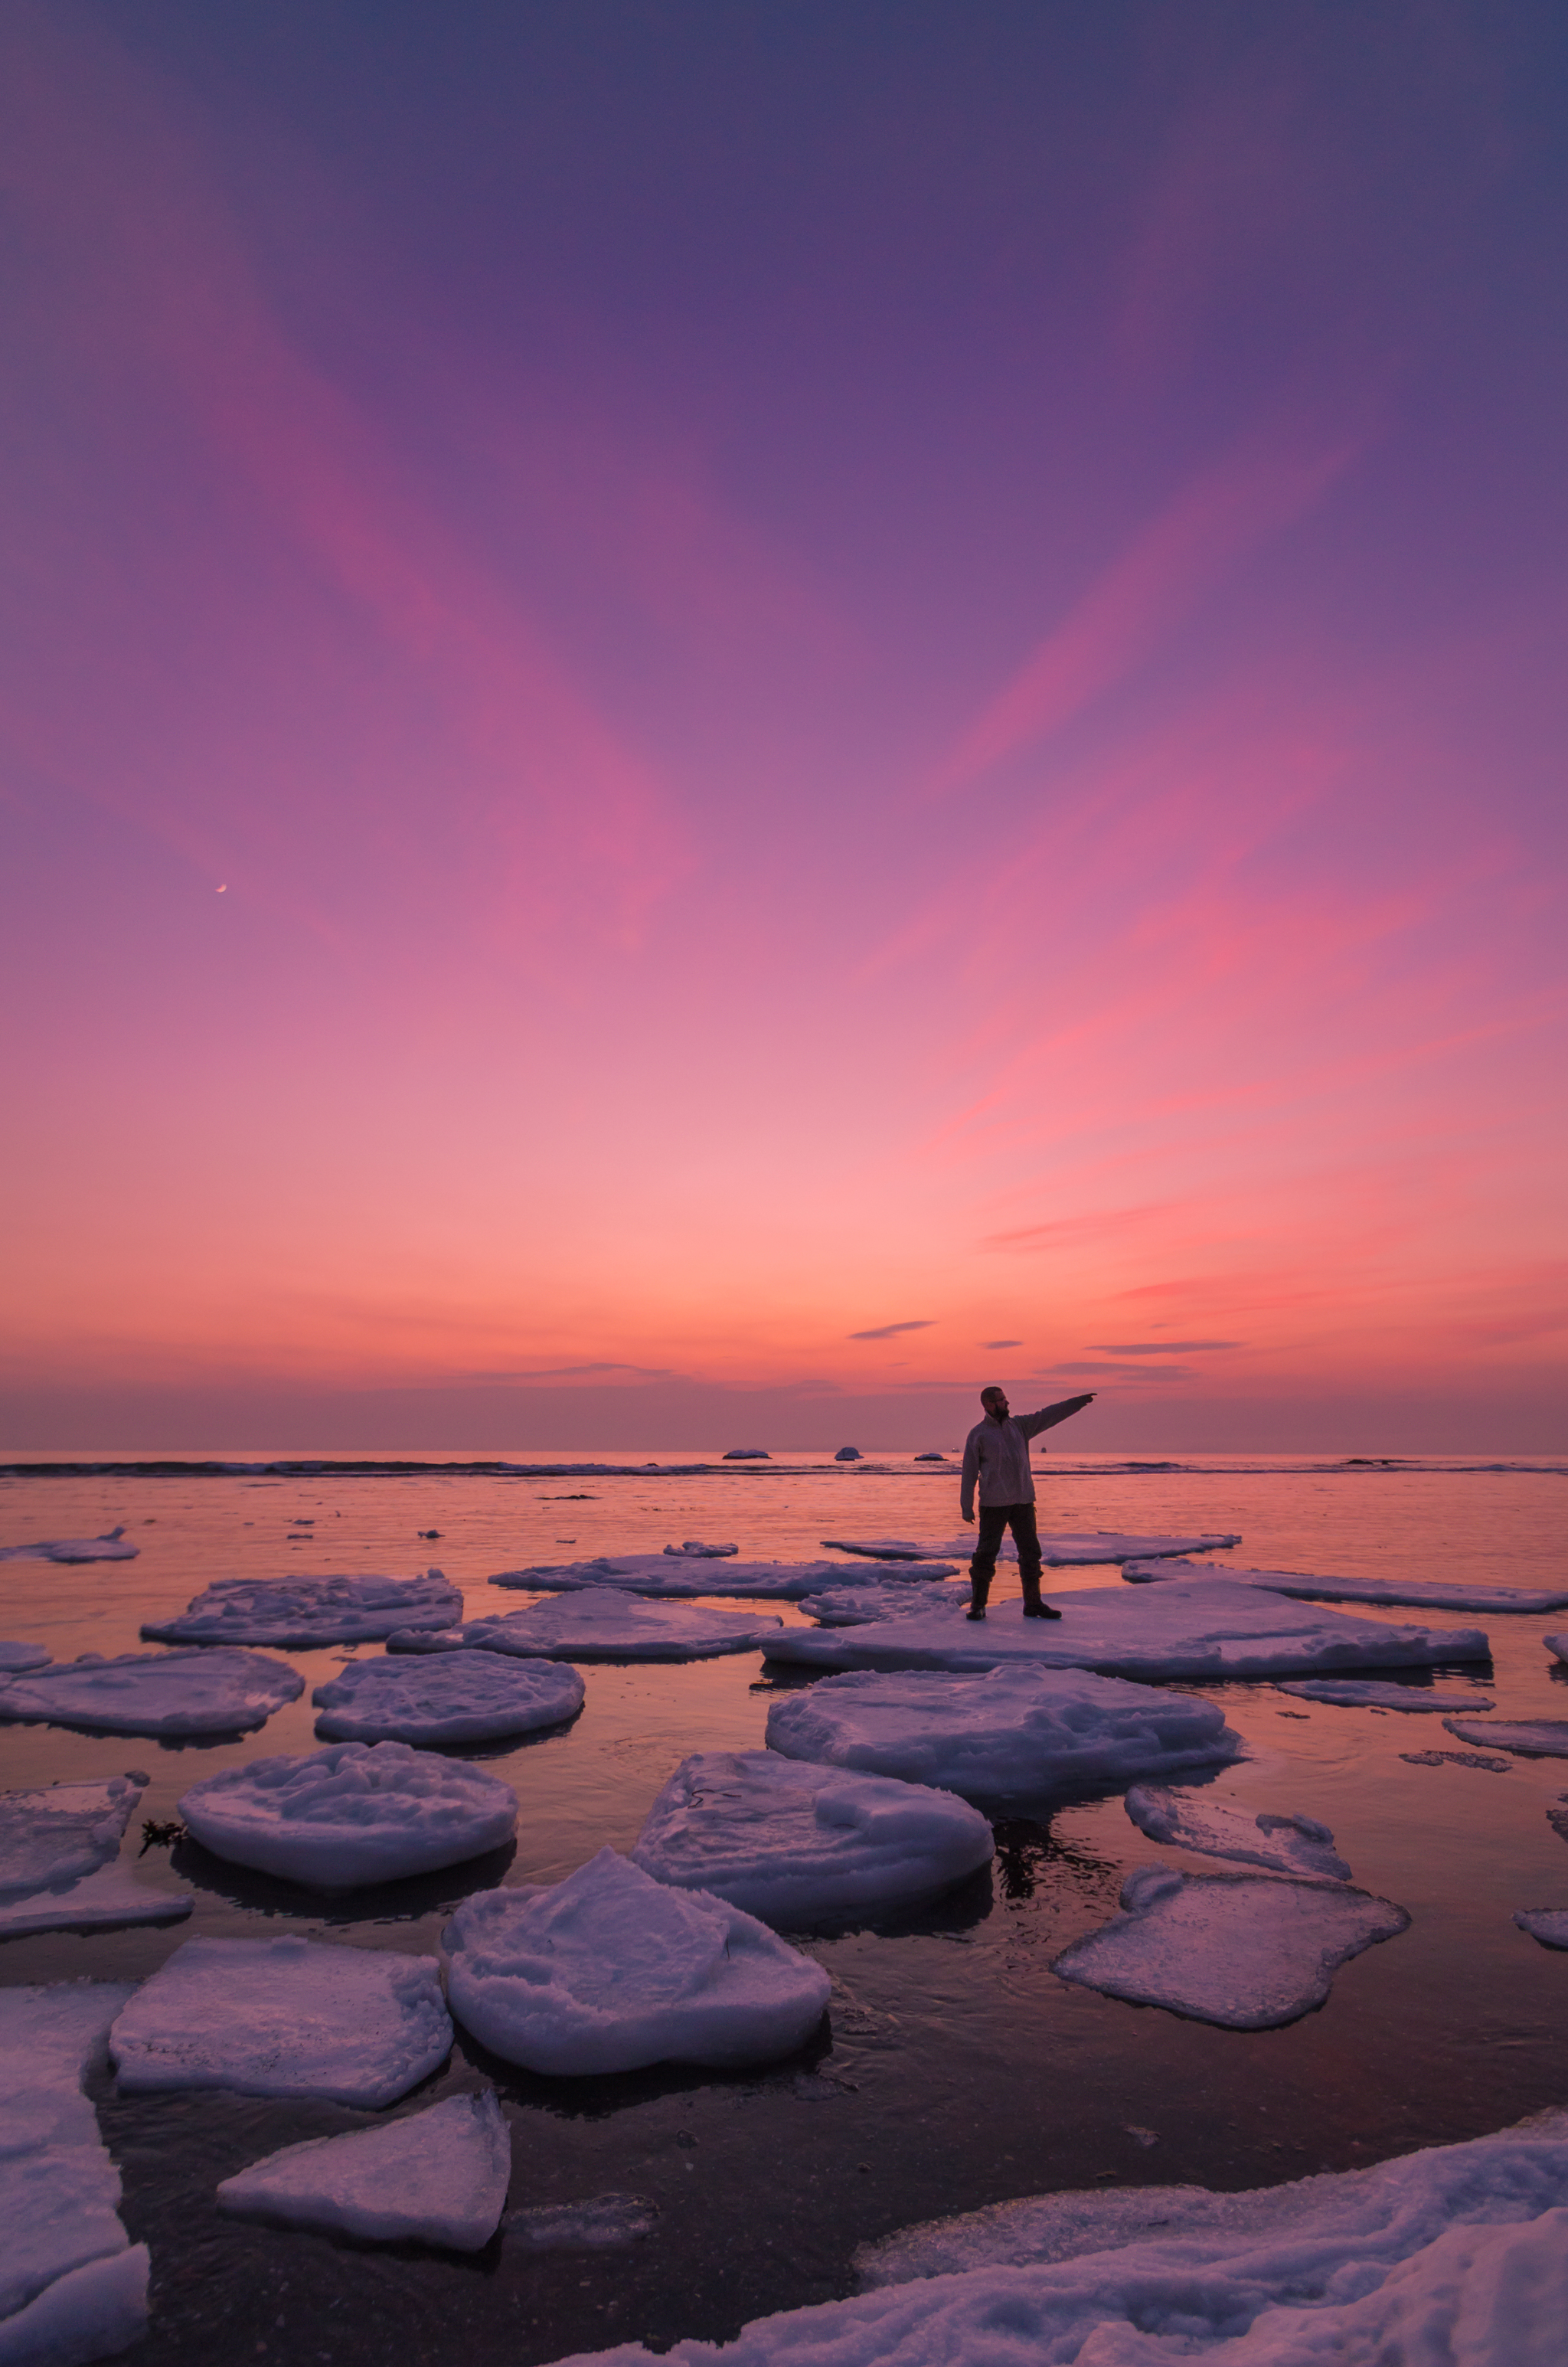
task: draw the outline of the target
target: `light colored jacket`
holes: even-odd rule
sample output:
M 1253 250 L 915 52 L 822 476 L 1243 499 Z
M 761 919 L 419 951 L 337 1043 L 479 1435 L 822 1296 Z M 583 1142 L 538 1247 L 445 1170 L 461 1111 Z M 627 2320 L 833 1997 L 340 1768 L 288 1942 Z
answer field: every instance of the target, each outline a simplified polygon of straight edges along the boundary
M 965 1522 L 973 1516 L 976 1481 L 980 1506 L 1032 1502 L 1036 1499 L 1028 1443 L 1032 1437 L 1069 1417 L 1090 1401 L 1089 1395 L 1080 1395 L 1028 1415 L 1010 1416 L 999 1424 L 987 1415 L 969 1433 L 964 1447 L 961 1483 L 961 1512 Z

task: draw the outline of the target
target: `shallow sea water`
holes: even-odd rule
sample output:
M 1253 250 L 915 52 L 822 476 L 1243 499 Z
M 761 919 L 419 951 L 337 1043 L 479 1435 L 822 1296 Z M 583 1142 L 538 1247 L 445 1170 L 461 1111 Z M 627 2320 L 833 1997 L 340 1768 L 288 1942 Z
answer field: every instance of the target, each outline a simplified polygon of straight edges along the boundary
M 1512 1760 L 1507 1770 L 1406 1764 L 1401 1752 L 1455 1747 L 1438 1719 L 1309 1704 L 1260 1682 L 1201 1687 L 1247 1738 L 1247 1758 L 1218 1777 L 1212 1796 L 1328 1822 L 1359 1885 L 1410 1909 L 1411 1929 L 1339 1970 L 1325 2007 L 1282 2032 L 1235 2034 L 1059 1983 L 1050 1959 L 1111 1913 L 1125 1874 L 1150 1862 L 1217 1868 L 1145 1840 L 1113 1795 L 1000 1824 L 994 1868 L 928 1909 L 867 1929 L 801 1938 L 834 1978 L 829 2025 L 804 2056 L 747 2076 L 663 2070 L 614 2079 L 547 2082 L 500 2065 L 460 2033 L 448 2066 L 394 2112 L 494 2082 L 513 2128 L 513 2210 L 630 2192 L 658 2207 L 652 2234 L 626 2248 L 539 2252 L 505 2235 L 472 2261 L 418 2248 L 365 2249 L 220 2217 L 217 2180 L 276 2146 L 367 2124 L 374 2114 L 215 2093 L 122 2098 L 99 2082 L 100 2124 L 125 2177 L 127 2225 L 153 2250 L 152 2361 L 407 2360 L 536 2362 L 629 2339 L 728 2339 L 749 2317 L 852 2291 L 854 2248 L 912 2222 L 1020 2195 L 1100 2184 L 1258 2185 L 1479 2135 L 1568 2098 L 1568 1960 L 1515 1929 L 1515 1907 L 1568 1906 L 1568 1853 L 1544 1813 L 1568 1793 L 1568 1761 Z M 0 1546 L 128 1525 L 139 1559 L 72 1568 L 28 1560 L 0 1564 L 0 1636 L 36 1638 L 60 1657 L 139 1648 L 138 1626 L 222 1576 L 442 1568 L 466 1588 L 470 1614 L 526 1603 L 485 1582 L 495 1569 L 705 1536 L 758 1555 L 816 1556 L 826 1535 L 949 1535 L 957 1529 L 955 1472 L 897 1458 L 845 1467 L 813 1461 L 664 1475 L 625 1474 L 524 1478 L 455 1472 L 0 1477 Z M 180 1846 L 139 1860 L 145 1881 L 197 1890 L 191 1921 L 164 1929 L 0 1942 L 0 1982 L 142 1976 L 190 1935 L 298 1931 L 355 1945 L 428 1951 L 456 1901 L 495 1882 L 556 1880 L 605 1842 L 629 1849 L 664 1778 L 690 1750 L 759 1747 L 773 1684 L 756 1654 L 682 1668 L 587 1667 L 585 1711 L 564 1734 L 468 1753 L 514 1784 L 523 1808 L 516 1853 L 328 1904 Z M 1564 1467 L 1364 1468 L 1211 1459 L 1145 1469 L 1041 1456 L 1042 1527 L 1242 1531 L 1247 1565 L 1538 1587 L 1568 1583 Z M 309 1693 L 351 1649 L 290 1653 L 307 1693 L 244 1741 L 174 1747 L 38 1727 L 0 1727 L 0 1785 L 148 1770 L 142 1817 L 173 1819 L 188 1784 L 231 1762 L 315 1747 Z M 1451 1671 L 1492 1691 L 1500 1717 L 1568 1716 L 1568 1670 L 1540 1643 L 1568 1617 L 1388 1609 L 1357 1616 L 1488 1630 L 1494 1665 Z M 1105 1569 L 1047 1573 L 1047 1591 L 1112 1581 Z

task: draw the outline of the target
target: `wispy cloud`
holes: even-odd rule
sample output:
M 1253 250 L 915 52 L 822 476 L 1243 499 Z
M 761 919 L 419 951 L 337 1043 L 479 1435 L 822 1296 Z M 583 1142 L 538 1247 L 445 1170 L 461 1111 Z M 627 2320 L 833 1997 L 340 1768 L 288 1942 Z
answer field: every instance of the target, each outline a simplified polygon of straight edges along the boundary
M 880 1327 L 862 1331 L 847 1335 L 850 1339 L 859 1341 L 882 1341 L 923 1329 L 931 1328 L 933 1319 L 925 1319 L 897 1322 Z
M 1092 1353 L 1119 1357 L 1134 1356 L 1138 1357 L 1239 1349 L 1247 1345 L 1243 1342 L 1221 1340 L 1178 1340 L 1179 1341 L 1120 1343 L 1088 1343 Z
M 976 1343 L 983 1349 L 989 1351 L 999 1351 L 1018 1347 L 1025 1344 L 1021 1340 L 1010 1339 L 1003 1339 Z

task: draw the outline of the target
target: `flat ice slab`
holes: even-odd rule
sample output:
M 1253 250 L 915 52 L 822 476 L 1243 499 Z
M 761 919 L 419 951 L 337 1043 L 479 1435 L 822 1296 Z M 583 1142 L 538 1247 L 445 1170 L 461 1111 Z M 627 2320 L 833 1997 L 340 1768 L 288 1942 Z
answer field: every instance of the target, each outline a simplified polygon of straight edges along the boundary
M 246 1732 L 260 1727 L 274 1712 L 303 1693 L 305 1681 L 288 1665 L 247 1649 L 186 1649 L 107 1658 L 91 1654 L 0 1683 L 0 1721 L 47 1722 L 120 1734 L 166 1737 Z
M 0 1677 L 33 1671 L 50 1664 L 52 1656 L 46 1648 L 17 1640 L 0 1640 Z
M 768 1750 L 698 1753 L 685 1760 L 654 1801 L 632 1854 L 633 1862 L 662 1884 L 715 1894 L 771 1924 L 788 1927 L 848 1914 L 863 1916 L 942 1890 L 991 1861 L 994 1840 L 988 1821 L 949 1791 L 786 1759 Z
M 204 1779 L 182 1797 L 179 1810 L 192 1837 L 223 1859 L 319 1889 L 338 1890 L 435 1871 L 500 1847 L 514 1837 L 518 1803 L 511 1786 L 479 1768 L 397 1741 L 347 1741 L 305 1755 L 258 1759 Z
M 951 1580 L 893 1587 L 882 1582 L 837 1587 L 801 1599 L 800 1609 L 824 1625 L 856 1625 L 894 1615 L 902 1615 L 919 1609 L 937 1608 L 952 1601 L 969 1602 L 969 1589 L 964 1583 L 961 1593 L 949 1591 Z
M 288 2146 L 221 2182 L 216 2191 L 220 2206 L 228 2212 L 381 2242 L 416 2240 L 471 2253 L 484 2248 L 500 2224 L 511 2175 L 511 2137 L 492 2089 L 479 2094 L 453 2097 L 382 2127 Z
M 465 1901 L 441 1937 L 452 2010 L 464 2025 L 502 2058 L 546 2074 L 580 2075 L 622 2071 L 669 2060 L 724 2068 L 776 2059 L 802 2046 L 820 2022 L 831 1986 L 827 1972 L 741 1910 L 705 1893 L 671 1889 L 607 1847 L 563 1883 L 483 1892 Z
M 1178 1580 L 1150 1591 L 1131 1591 L 1120 1583 L 1063 1594 L 1058 1621 L 1025 1620 L 1016 1599 L 992 1605 L 984 1623 L 966 1622 L 959 1588 L 951 1604 L 840 1629 L 785 1627 L 766 1645 L 768 1659 L 829 1670 L 937 1668 L 972 1671 L 1012 1661 L 1058 1668 L 1078 1667 L 1131 1677 L 1198 1680 L 1289 1675 L 1487 1657 L 1488 1646 L 1483 1631 L 1387 1625 L 1219 1579 Z
M 447 1625 L 463 1613 L 461 1591 L 434 1569 L 408 1580 L 378 1576 L 302 1575 L 280 1581 L 216 1580 L 176 1618 L 142 1625 L 143 1638 L 176 1643 L 254 1644 L 302 1648 L 330 1642 L 379 1640 L 399 1628 Z
M 248 2094 L 278 2097 L 320 2097 L 355 2106 L 379 2107 L 398 2100 L 440 2066 L 450 2050 L 452 2031 L 434 1959 L 378 1949 L 318 1944 L 293 1934 L 263 1940 L 189 1939 L 135 1992 L 114 2023 L 109 2043 L 122 2090 L 226 2088 Z
M 1568 1950 L 1568 1908 L 1551 1909 L 1516 1910 L 1512 1919 L 1517 1925 L 1548 1948 Z
M 1270 1875 L 1196 1876 L 1157 1865 L 1136 1869 L 1122 1886 L 1120 1912 L 1110 1923 L 1070 1946 L 1052 1965 L 1059 1977 L 1134 2003 L 1159 2006 L 1180 2016 L 1240 2030 L 1263 2030 L 1292 2022 L 1326 1999 L 1336 1968 L 1371 1945 L 1400 1934 L 1410 1923 L 1405 1909 L 1342 1885 L 1295 1882 Z
M 713 1597 L 798 1600 L 851 1575 L 843 1563 L 822 1560 L 801 1563 L 724 1559 L 717 1569 L 710 1557 L 673 1557 L 667 1548 L 664 1553 L 595 1557 L 568 1565 L 536 1567 L 496 1574 L 489 1583 L 512 1590 L 562 1592 L 604 1585 L 644 1596 L 680 1599 Z M 880 1572 L 890 1582 L 953 1575 L 955 1565 L 936 1563 L 914 1571 L 895 1557 Z M 867 1573 L 857 1569 L 852 1574 L 863 1583 Z
M 1184 1535 L 1136 1535 L 1098 1531 L 1094 1532 L 1040 1534 L 1043 1560 L 1047 1566 L 1076 1567 L 1122 1563 L 1137 1558 L 1213 1551 L 1239 1544 L 1240 1533 L 1217 1533 Z M 846 1553 L 875 1558 L 906 1559 L 956 1555 L 967 1561 L 975 1552 L 978 1526 L 964 1535 L 932 1544 L 902 1539 L 824 1539 L 825 1545 Z M 1017 1548 L 1009 1531 L 1001 1550 L 1006 1558 L 1017 1559 Z
M 17 1897 L 49 1886 L 63 1886 L 110 1863 L 118 1855 L 126 1828 L 149 1779 L 138 1772 L 94 1781 L 59 1783 L 44 1788 L 0 1793 L 0 1900 Z
M 1290 1695 L 1332 1705 L 1373 1707 L 1407 1713 L 1440 1714 L 1454 1711 L 1487 1711 L 1494 1705 L 1490 1697 L 1475 1689 L 1446 1690 L 1372 1680 L 1327 1680 L 1281 1683 L 1278 1689 Z
M 1445 1728 L 1462 1742 L 1483 1749 L 1498 1750 L 1523 1756 L 1568 1757 L 1568 1720 L 1513 1722 L 1486 1718 L 1444 1718 Z
M 62 1564 L 74 1564 L 103 1560 L 136 1558 L 141 1548 L 125 1538 L 123 1524 L 100 1536 L 84 1539 L 44 1540 L 0 1549 L 0 1561 L 15 1558 L 40 1558 Z
M 631 1591 L 606 1585 L 585 1589 L 506 1614 L 495 1614 L 442 1630 L 399 1632 L 388 1640 L 390 1653 L 431 1653 L 479 1650 L 547 1659 L 685 1661 L 753 1650 L 773 1639 L 784 1625 L 775 1615 L 732 1612 L 680 1603 L 649 1603 Z
M 313 1691 L 317 1734 L 326 1739 L 397 1740 L 414 1745 L 448 1744 L 502 1737 L 561 1724 L 575 1716 L 584 1703 L 584 1682 L 570 1667 L 550 1661 L 520 1659 L 477 1648 L 425 1656 L 386 1658 L 356 1663 Z
M 1294 1599 L 1498 1613 L 1540 1613 L 1568 1606 L 1568 1591 L 1476 1587 L 1424 1580 L 1375 1580 L 1198 1563 L 1178 1559 L 1129 1561 L 1122 1573 L 1130 1582 L 1140 1583 L 1193 1577 L 1225 1577 Z
M 1240 1737 L 1224 1723 L 1224 1711 L 1206 1700 L 1080 1671 L 1011 1665 L 968 1676 L 931 1670 L 843 1673 L 773 1703 L 765 1731 L 770 1750 L 797 1759 L 932 1785 L 999 1806 L 1083 1790 L 1121 1786 L 1141 1775 L 1227 1762 L 1240 1749 Z
M 1134 1824 L 1153 1840 L 1197 1852 L 1305 1878 L 1349 1881 L 1351 1869 L 1334 1849 L 1331 1829 L 1311 1818 L 1251 1811 L 1206 1799 L 1201 1794 L 1150 1785 L 1136 1785 L 1126 1794 L 1125 1809 Z
M 139 1881 L 130 1869 L 110 1864 L 61 1886 L 41 1888 L 26 1896 L 0 1899 L 0 1941 L 51 1931 L 84 1931 L 173 1922 L 186 1919 L 194 1908 L 195 1894 L 188 1891 L 163 1892 Z

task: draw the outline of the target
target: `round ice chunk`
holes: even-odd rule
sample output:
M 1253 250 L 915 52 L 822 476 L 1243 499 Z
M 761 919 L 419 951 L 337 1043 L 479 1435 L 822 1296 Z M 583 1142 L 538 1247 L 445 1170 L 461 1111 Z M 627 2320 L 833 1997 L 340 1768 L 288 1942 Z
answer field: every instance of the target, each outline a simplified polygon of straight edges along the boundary
M 249 1643 L 303 1648 L 333 1641 L 379 1640 L 399 1628 L 447 1625 L 463 1612 L 462 1593 L 437 1569 L 406 1580 L 381 1576 L 299 1575 L 282 1581 L 218 1580 L 192 1601 L 185 1613 L 170 1620 L 144 1623 L 140 1633 L 147 1639 L 186 1643 Z
M 518 1806 L 511 1787 L 480 1769 L 395 1741 L 348 1741 L 299 1757 L 281 1756 L 257 1760 L 205 1779 L 182 1796 L 180 1811 L 191 1835 L 218 1856 L 313 1888 L 337 1890 L 422 1874 L 465 1861 L 513 1839 Z
M 557 1725 L 574 1716 L 584 1703 L 584 1682 L 572 1668 L 549 1661 L 518 1659 L 490 1651 L 468 1649 L 424 1657 L 372 1659 L 345 1668 L 341 1675 L 317 1687 L 311 1700 L 320 1712 L 315 1731 L 325 1739 L 396 1740 L 419 1745 L 485 1739 Z
M 479 1650 L 563 1660 L 685 1661 L 757 1649 L 783 1629 L 776 1614 L 727 1611 L 686 1603 L 649 1602 L 617 1586 L 595 1585 L 506 1614 L 495 1614 L 439 1631 L 399 1631 L 389 1638 L 389 1653 L 424 1653 Z
M 606 2074 L 671 2060 L 722 2068 L 775 2059 L 802 2046 L 820 2022 L 831 1987 L 827 1972 L 742 1911 L 708 1894 L 669 1888 L 607 1847 L 561 1884 L 483 1892 L 463 1902 L 441 1941 L 453 2012 L 496 2055 L 541 2073 L 562 2075 Z
M 113 1733 L 162 1736 L 244 1732 L 260 1727 L 274 1712 L 303 1693 L 304 1680 L 288 1665 L 250 1650 L 193 1648 L 108 1658 L 89 1654 L 0 1684 L 0 1720 L 45 1721 Z

